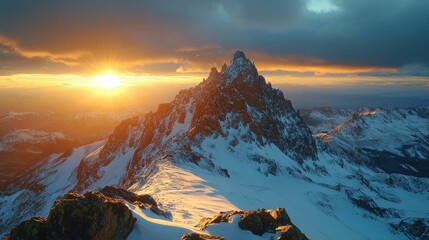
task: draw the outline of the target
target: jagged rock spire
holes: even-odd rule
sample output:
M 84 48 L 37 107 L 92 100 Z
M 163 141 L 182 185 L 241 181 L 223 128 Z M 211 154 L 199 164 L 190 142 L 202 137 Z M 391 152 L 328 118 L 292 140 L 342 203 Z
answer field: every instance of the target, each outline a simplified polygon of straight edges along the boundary
M 216 71 L 212 68 L 209 78 L 217 75 L 218 74 L 222 75 L 220 79 L 224 79 L 224 83 L 228 84 L 235 80 L 237 76 L 241 76 L 241 80 L 248 83 L 253 82 L 258 80 L 259 75 L 257 70 L 254 64 L 245 56 L 244 52 L 238 50 L 233 53 L 230 61 L 230 65 L 223 64 L 220 72 Z
M 234 52 L 231 59 L 230 63 L 231 65 L 235 63 L 234 62 L 240 61 L 242 59 L 246 60 L 246 59 L 248 60 L 245 55 L 244 52 L 243 52 L 239 50 L 238 50 Z

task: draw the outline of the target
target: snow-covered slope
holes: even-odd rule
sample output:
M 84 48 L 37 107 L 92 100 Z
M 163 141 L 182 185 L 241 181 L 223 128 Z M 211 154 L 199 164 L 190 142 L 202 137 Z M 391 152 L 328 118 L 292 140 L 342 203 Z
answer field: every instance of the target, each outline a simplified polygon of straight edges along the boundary
M 229 178 L 208 171 L 191 164 L 174 165 L 167 161 L 159 166 L 159 172 L 145 184 L 136 184 L 129 189 L 138 192 L 151 194 L 164 204 L 165 208 L 173 213 L 173 220 L 191 226 L 201 218 L 223 209 L 248 209 L 285 207 L 297 226 L 308 236 L 313 239 L 404 239 L 403 235 L 392 231 L 390 224 L 395 224 L 406 218 L 427 218 L 429 209 L 426 203 L 429 196 L 426 190 L 429 185 L 429 180 L 392 174 L 377 173 L 371 170 L 345 162 L 338 158 L 327 154 L 320 154 L 319 162 L 307 162 L 302 166 L 290 159 L 273 146 L 260 148 L 246 144 L 240 144 L 232 152 L 224 141 L 206 140 L 200 151 L 211 157 L 214 163 L 228 169 Z M 246 153 L 251 152 L 265 153 L 266 159 L 276 164 L 277 174 L 261 174 L 261 170 L 266 169 L 267 164 L 250 161 Z
M 82 158 L 92 153 L 104 143 L 103 141 L 74 149 L 73 151 L 60 154 L 55 154 L 37 164 L 29 171 L 22 175 L 18 176 L 5 192 L 2 195 L 0 202 L 1 207 L 0 210 L 0 223 L 2 234 L 12 226 L 29 217 L 35 215 L 39 215 L 46 216 L 54 201 L 72 189 L 77 181 L 75 171 Z
M 55 199 L 70 190 L 81 192 L 114 184 L 120 185 L 138 194 L 151 194 L 164 210 L 171 212 L 172 219 L 161 219 L 137 208 L 130 207 L 137 219 L 136 226 L 128 239 L 178 239 L 183 232 L 200 231 L 194 227 L 202 217 L 212 217 L 220 211 L 239 209 L 275 208 L 284 207 L 296 225 L 311 239 L 427 239 L 428 235 L 419 235 L 413 231 L 414 223 L 424 222 L 418 227 L 429 229 L 424 223 L 429 217 L 429 179 L 387 172 L 356 161 L 351 157 L 315 141 L 310 130 L 280 91 L 272 88 L 257 71 L 253 63 L 240 52 L 235 52 L 229 66 L 224 65 L 220 72 L 213 68 L 208 78 L 194 88 L 181 91 L 171 103 L 160 105 L 157 111 L 144 116 L 131 118 L 122 122 L 106 142 L 100 142 L 74 149 L 72 153 L 52 156 L 15 181 L 0 199 L 0 230 L 3 234 L 11 226 L 32 215 L 45 215 Z M 234 218 L 231 223 L 207 228 L 202 232 L 213 234 L 233 237 Z M 273 236 L 258 237 L 251 235 L 254 239 L 269 239 Z M 241 231 L 240 239 L 251 238 Z
M 59 131 L 46 131 L 31 129 L 15 129 L 0 135 L 0 191 L 3 190 L 11 179 L 18 174 L 23 172 L 40 160 L 54 153 L 60 153 L 73 146 L 74 140 L 70 137 Z
M 262 148 L 243 143 L 236 146 L 236 151 L 230 151 L 227 143 L 209 138 L 201 147 L 200 152 L 212 157 L 213 163 L 228 169 L 229 178 L 191 163 L 174 163 L 166 159 L 157 163 L 157 172 L 145 181 L 140 181 L 129 187 L 132 192 L 150 194 L 155 197 L 163 209 L 172 212 L 172 220 L 157 220 L 156 216 L 145 217 L 138 208 L 132 208 L 138 219 L 137 225 L 129 239 L 135 239 L 144 236 L 147 228 L 155 230 L 154 238 L 147 237 L 142 239 L 164 239 L 158 230 L 166 231 L 165 239 L 191 231 L 199 231 L 193 227 L 202 217 L 212 216 L 220 211 L 239 209 L 275 208 L 281 206 L 285 207 L 296 225 L 312 239 L 407 239 L 403 234 L 393 231 L 392 226 L 399 223 L 402 219 L 428 219 L 429 211 L 427 203 L 429 182 L 426 178 L 417 178 L 391 174 L 377 173 L 369 169 L 357 166 L 327 154 L 320 154 L 318 162 L 306 162 L 302 166 L 285 155 L 273 145 Z M 64 193 L 72 189 L 77 182 L 76 170 L 79 163 L 90 151 L 97 152 L 97 148 L 102 142 L 94 145 L 76 149 L 69 157 L 53 157 L 32 175 L 37 177 L 20 181 L 19 191 L 10 196 L 2 198 L 2 217 L 17 221 L 32 215 L 46 215 L 53 201 Z M 267 164 L 248 160 L 247 152 L 253 147 L 253 153 L 264 153 L 267 159 L 276 163 L 277 175 L 263 174 Z M 113 170 L 105 174 L 112 177 L 117 174 Z M 1 225 L 11 224 L 3 221 Z

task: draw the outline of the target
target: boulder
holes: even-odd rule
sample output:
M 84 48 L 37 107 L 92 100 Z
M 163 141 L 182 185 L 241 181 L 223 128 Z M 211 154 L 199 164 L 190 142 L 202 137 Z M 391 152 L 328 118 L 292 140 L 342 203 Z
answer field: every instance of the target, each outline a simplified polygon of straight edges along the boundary
M 67 193 L 60 199 L 55 202 L 51 209 L 47 219 L 40 217 L 34 217 L 28 220 L 23 221 L 16 227 L 12 229 L 9 235 L 5 239 L 15 240 L 26 239 L 45 239 L 49 240 L 60 239 L 112 239 L 119 240 L 126 239 L 133 228 L 136 220 L 133 216 L 131 210 L 120 200 L 108 197 L 99 192 L 89 191 L 82 195 L 75 193 Z
M 89 191 L 82 195 L 74 193 L 69 193 L 55 203 L 51 210 L 47 219 L 48 230 L 52 239 L 125 239 L 132 230 L 136 220 L 127 206 L 119 200 L 107 197 L 99 192 Z
M 120 198 L 132 203 L 133 202 L 139 202 L 143 204 L 151 205 L 157 207 L 157 203 L 153 197 L 149 195 L 145 194 L 146 195 L 138 195 L 122 188 L 117 186 L 112 185 L 110 186 L 106 186 L 99 190 L 104 195 L 113 198 Z
M 287 226 L 282 226 L 277 228 L 276 230 L 280 231 L 281 233 L 277 240 L 308 240 L 308 239 L 296 226 L 292 225 L 285 225 Z
M 193 233 L 186 233 L 182 235 L 181 240 L 224 240 L 224 238 L 219 236 L 213 236 L 205 234 Z
M 239 222 L 239 227 L 244 230 L 249 230 L 253 233 L 257 235 L 261 235 L 266 232 L 275 232 L 277 227 L 291 224 L 291 221 L 284 208 L 279 208 L 275 210 L 267 210 L 263 209 L 242 211 L 235 211 L 222 212 L 215 216 L 211 218 L 204 218 L 196 225 L 202 229 L 205 229 L 209 224 L 213 224 L 223 222 L 228 222 L 229 218 L 235 215 L 239 215 L 241 220 Z
M 208 228 L 206 227 L 211 224 L 215 224 L 223 222 L 227 222 L 232 216 L 237 215 L 240 217 L 240 221 L 238 222 L 238 226 L 242 229 L 251 231 L 253 234 L 262 236 L 265 233 L 270 233 L 281 232 L 281 233 L 277 240 L 307 240 L 308 238 L 294 225 L 292 223 L 287 213 L 284 208 L 279 208 L 275 210 L 267 210 L 263 209 L 242 211 L 236 211 L 222 212 L 215 216 L 211 218 L 204 218 L 196 225 L 202 229 Z
M 37 217 L 33 217 L 30 219 L 23 221 L 22 223 L 15 227 L 11 229 L 10 235 L 5 236 L 4 239 L 6 240 L 10 239 L 19 240 L 33 239 L 31 240 L 43 240 L 47 239 L 47 232 L 46 219 L 42 217 L 38 216 Z
M 130 203 L 138 206 L 141 208 L 145 209 L 149 209 L 153 212 L 158 215 L 161 215 L 167 218 L 171 218 L 171 213 L 163 211 L 163 210 L 159 208 L 158 204 L 152 196 L 146 194 L 140 195 L 135 194 L 120 187 L 111 185 L 112 186 L 106 186 L 103 188 L 99 190 L 102 194 L 111 198 L 118 199 L 122 199 L 129 202 Z

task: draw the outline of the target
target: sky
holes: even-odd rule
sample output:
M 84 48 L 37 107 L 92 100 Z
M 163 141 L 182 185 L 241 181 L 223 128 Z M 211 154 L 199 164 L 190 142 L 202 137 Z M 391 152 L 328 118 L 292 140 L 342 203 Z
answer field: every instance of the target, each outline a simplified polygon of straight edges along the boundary
M 243 50 L 256 65 L 260 73 L 274 84 L 285 84 L 296 87 L 345 87 L 402 88 L 429 89 L 429 0 L 276 0 L 268 1 L 246 0 L 226 1 L 220 0 L 156 1 L 136 0 L 118 1 L 114 0 L 78 1 L 51 0 L 34 2 L 30 1 L 16 0 L 0 2 L 0 88 L 27 87 L 43 85 L 61 85 L 86 84 L 99 75 L 108 73 L 118 75 L 123 82 L 132 84 L 177 83 L 196 83 L 206 76 L 212 66 L 219 67 L 224 63 L 228 63 L 231 55 L 235 50 Z

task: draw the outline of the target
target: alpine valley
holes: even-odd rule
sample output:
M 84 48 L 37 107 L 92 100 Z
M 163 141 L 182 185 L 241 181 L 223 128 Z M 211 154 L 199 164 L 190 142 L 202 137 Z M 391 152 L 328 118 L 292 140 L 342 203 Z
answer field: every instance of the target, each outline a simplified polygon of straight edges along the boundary
M 212 67 L 209 76 L 194 88 L 180 91 L 172 102 L 159 105 L 157 111 L 123 120 L 107 139 L 79 147 L 67 152 L 51 155 L 14 179 L 0 195 L 0 234 L 12 239 L 71 239 L 224 239 L 228 240 L 249 239 L 429 239 L 429 108 L 392 109 L 362 108 L 354 111 L 343 109 L 319 108 L 296 111 L 280 90 L 274 89 L 258 72 L 255 66 L 240 50 L 233 54 L 229 65 L 223 65 L 220 71 Z

